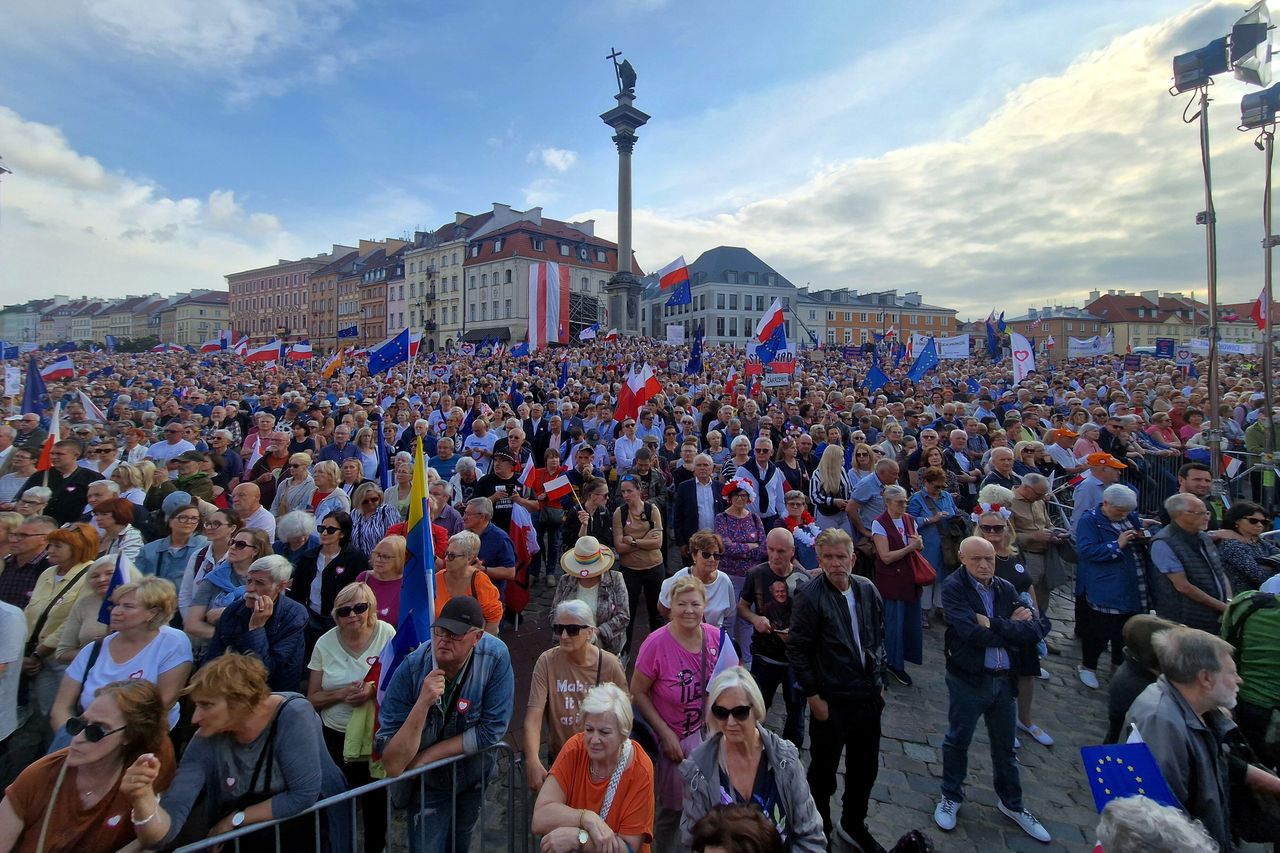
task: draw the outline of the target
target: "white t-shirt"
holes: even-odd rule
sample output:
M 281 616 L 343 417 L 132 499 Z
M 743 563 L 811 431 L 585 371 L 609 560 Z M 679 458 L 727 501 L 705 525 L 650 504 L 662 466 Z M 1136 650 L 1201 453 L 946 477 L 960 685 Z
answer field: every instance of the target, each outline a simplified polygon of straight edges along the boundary
M 271 539 L 275 540 L 276 524 L 275 518 L 266 507 L 260 506 L 258 510 L 245 519 L 245 527 L 251 529 L 257 529 L 266 532 Z
M 904 519 L 901 518 L 893 520 L 899 534 L 905 542 L 907 535 L 905 529 Z M 887 536 L 887 532 L 878 520 L 872 523 L 871 531 L 873 535 L 878 535 Z
M 21 671 L 21 663 L 27 631 L 27 624 L 23 611 L 5 602 L 0 602 L 0 663 L 6 664 L 5 672 L 0 678 L 0 742 L 9 737 L 18 728 L 17 707 L 17 695 Z
M 147 458 L 154 460 L 158 469 L 163 472 L 168 461 L 185 452 L 197 449 L 194 445 L 185 439 L 181 439 L 174 444 L 167 441 L 161 441 L 151 445 L 147 453 Z M 176 473 L 172 476 L 176 477 Z
M 856 598 L 853 587 L 851 582 L 850 587 L 842 592 L 844 598 L 850 615 L 852 630 L 852 635 L 857 651 L 859 662 L 861 666 L 865 666 L 864 661 L 865 659 L 861 643 L 859 630 L 858 607 Z
M 376 623 L 368 645 L 362 653 L 354 656 L 341 644 L 336 627 L 319 637 L 307 668 L 322 674 L 321 690 L 336 690 L 357 681 L 363 681 L 386 644 L 394 638 L 396 632 L 393 626 L 379 619 Z M 329 706 L 319 711 L 323 724 L 331 730 L 345 731 L 353 712 L 353 706 L 344 701 Z
M 466 438 L 463 443 L 463 449 L 472 451 L 471 456 L 475 460 L 478 474 L 483 477 L 490 469 L 491 458 L 497 439 L 496 435 L 491 431 L 481 438 L 473 433 Z M 476 449 L 484 452 L 475 454 Z
M 723 624 L 725 617 L 736 610 L 736 597 L 732 582 L 727 574 L 717 570 L 716 578 L 707 588 L 707 601 L 704 613 L 704 623 L 720 628 Z M 663 607 L 670 608 L 670 590 L 676 580 L 690 574 L 690 568 L 686 567 L 678 571 L 662 583 L 659 595 L 659 602 Z
M 118 635 L 113 633 L 104 638 L 101 650 L 87 678 L 85 670 L 94 644 L 83 647 L 66 670 L 66 675 L 82 685 L 80 697 L 81 706 L 86 707 L 91 703 L 98 688 L 112 682 L 142 679 L 158 684 L 159 677 L 175 667 L 193 661 L 191 643 L 185 633 L 166 625 L 161 627 L 156 638 L 131 659 L 122 663 L 115 663 L 109 651 L 112 640 Z M 168 722 L 171 729 L 178 723 L 179 707 L 176 701 L 168 710 Z

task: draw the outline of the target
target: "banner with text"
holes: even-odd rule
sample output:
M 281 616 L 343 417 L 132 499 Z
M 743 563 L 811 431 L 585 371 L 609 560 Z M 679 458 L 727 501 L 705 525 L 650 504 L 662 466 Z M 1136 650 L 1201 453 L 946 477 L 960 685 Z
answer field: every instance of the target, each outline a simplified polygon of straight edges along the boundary
M 1109 332 L 1107 336 L 1095 336 L 1085 339 L 1070 337 L 1068 341 L 1068 358 L 1091 357 L 1110 354 L 1114 353 L 1114 334 Z
M 1220 353 L 1235 355 L 1254 355 L 1257 351 L 1256 345 L 1251 343 L 1240 343 L 1220 341 L 1218 348 Z M 1192 339 L 1187 345 L 1195 354 L 1207 354 L 1209 350 L 1209 339 Z
M 970 357 L 970 338 L 968 334 L 946 337 L 933 337 L 938 358 L 942 360 L 953 360 L 966 359 Z M 930 340 L 930 336 L 917 333 L 911 335 L 912 352 L 916 354 L 920 353 Z

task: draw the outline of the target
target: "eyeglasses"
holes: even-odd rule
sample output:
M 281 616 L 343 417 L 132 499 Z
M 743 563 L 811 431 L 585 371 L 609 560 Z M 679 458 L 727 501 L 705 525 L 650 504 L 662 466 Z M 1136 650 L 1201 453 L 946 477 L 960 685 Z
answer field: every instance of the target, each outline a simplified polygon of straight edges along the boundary
M 370 605 L 366 602 L 362 602 L 354 605 L 340 607 L 335 610 L 337 618 L 345 618 L 353 615 L 362 615 L 368 612 Z
M 456 634 L 443 628 L 433 627 L 432 632 L 433 640 L 447 642 L 455 642 L 465 637 L 468 632 L 461 634 Z
M 462 553 L 445 551 L 444 557 L 446 560 L 455 559 L 460 559 L 469 558 L 470 555 Z
M 985 532 L 998 533 L 1003 532 L 1007 529 L 1006 525 L 984 525 L 979 526 L 981 530 Z
M 577 637 L 581 631 L 589 629 L 590 626 L 578 624 L 555 624 L 551 626 L 553 634 L 558 637 L 563 634 L 567 633 L 569 637 Z
M 331 534 L 341 532 L 341 528 L 337 526 L 327 525 L 317 525 L 317 529 L 320 533 Z
M 233 540 L 228 547 L 235 549 L 255 547 L 254 543 L 237 540 Z
M 717 705 L 712 705 L 711 708 L 712 715 L 718 720 L 725 721 L 731 716 L 736 720 L 740 722 L 744 722 L 749 718 L 752 708 L 748 705 L 736 706 L 732 708 L 727 708 Z
M 377 496 L 368 496 L 361 502 L 364 504 L 379 503 L 381 500 L 381 498 Z
M 175 516 L 171 521 L 187 524 L 194 524 L 199 523 L 200 519 L 199 516 L 191 517 L 193 516 Z
M 95 744 L 110 735 L 124 730 L 126 726 L 108 730 L 100 723 L 90 723 L 83 717 L 72 717 L 65 722 L 66 732 L 73 737 L 82 733 L 87 741 Z

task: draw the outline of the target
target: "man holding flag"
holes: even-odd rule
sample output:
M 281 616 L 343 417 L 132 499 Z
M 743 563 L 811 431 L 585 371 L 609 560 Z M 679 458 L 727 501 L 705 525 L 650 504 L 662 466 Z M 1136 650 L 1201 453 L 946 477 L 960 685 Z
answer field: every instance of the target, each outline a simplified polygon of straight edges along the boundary
M 377 665 L 381 679 L 375 747 L 389 776 L 455 756 L 472 756 L 450 767 L 427 774 L 423 787 L 411 782 L 409 845 L 410 853 L 431 853 L 470 849 L 470 841 L 479 813 L 484 785 L 496 765 L 494 754 L 487 749 L 503 738 L 513 710 L 514 675 L 506 644 L 484 631 L 484 614 L 477 600 L 464 595 L 448 600 L 435 618 L 435 554 L 431 535 L 423 446 L 417 439 L 406 533 L 408 553 L 403 576 L 397 634 Z

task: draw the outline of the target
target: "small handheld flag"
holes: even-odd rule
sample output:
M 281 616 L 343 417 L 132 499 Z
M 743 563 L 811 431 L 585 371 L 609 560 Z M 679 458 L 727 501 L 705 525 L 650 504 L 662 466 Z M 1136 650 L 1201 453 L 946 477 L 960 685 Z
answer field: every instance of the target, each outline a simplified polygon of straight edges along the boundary
M 1081 747 L 1082 762 L 1094 797 L 1097 810 L 1101 812 L 1110 801 L 1118 798 L 1138 795 L 1145 796 L 1161 804 L 1181 808 L 1163 776 L 1148 745 L 1140 742 L 1134 743 Z
M 117 588 L 129 582 L 130 566 L 126 561 L 122 553 L 118 553 L 111 579 L 98 614 L 98 622 L 105 625 L 110 625 L 111 603 L 111 598 Z

